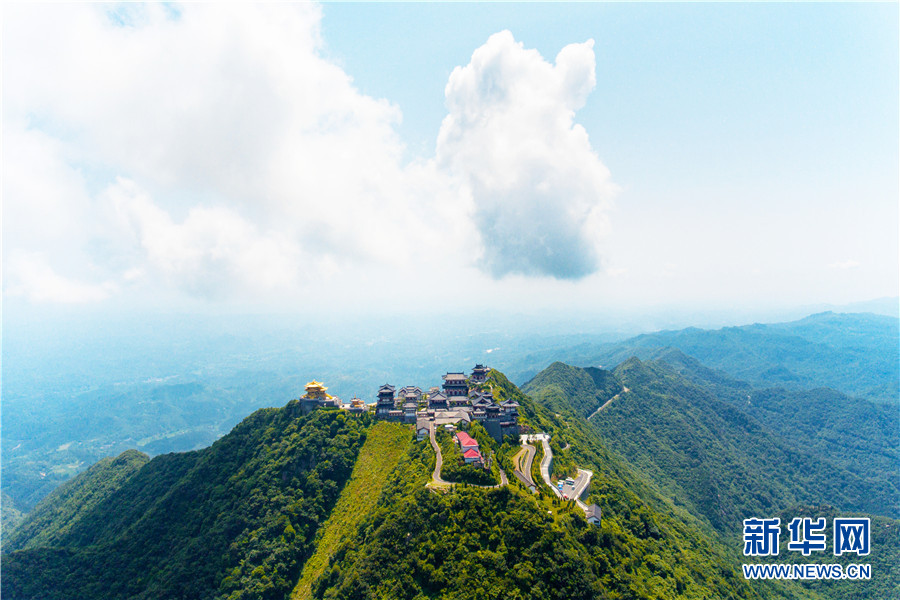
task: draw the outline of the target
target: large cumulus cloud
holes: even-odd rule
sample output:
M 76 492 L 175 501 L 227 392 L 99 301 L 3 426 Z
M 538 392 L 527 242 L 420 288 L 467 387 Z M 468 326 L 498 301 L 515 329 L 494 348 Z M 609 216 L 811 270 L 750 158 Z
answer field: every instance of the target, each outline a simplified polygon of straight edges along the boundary
M 313 4 L 191 4 L 175 8 L 160 4 L 14 5 L 4 15 L 3 167 L 5 293 L 42 301 L 94 302 L 128 293 L 141 298 L 180 296 L 199 299 L 283 300 L 293 306 L 327 290 L 365 301 L 364 295 L 383 293 L 390 300 L 399 280 L 437 293 L 448 278 L 479 276 L 472 264 L 494 277 L 510 273 L 578 278 L 597 269 L 596 239 L 603 229 L 609 177 L 573 116 L 594 85 L 592 43 L 567 46 L 552 65 L 515 43 L 507 31 L 492 37 L 474 54 L 470 65 L 454 70 L 446 89 L 449 114 L 441 128 L 435 156 L 408 162 L 397 128 L 402 113 L 396 104 L 360 93 L 349 74 L 323 56 L 319 8 Z
M 448 112 L 438 137 L 437 156 L 439 163 L 462 179 L 474 203 L 474 219 L 483 243 L 483 266 L 494 275 L 519 274 L 578 279 L 599 269 L 598 243 L 606 227 L 606 214 L 614 188 L 608 171 L 592 149 L 585 128 L 573 122 L 575 111 L 583 106 L 595 83 L 593 41 L 567 46 L 557 55 L 555 65 L 545 61 L 537 51 L 524 49 L 507 30 L 494 35 L 474 53 L 468 66 L 455 68 L 445 89 Z

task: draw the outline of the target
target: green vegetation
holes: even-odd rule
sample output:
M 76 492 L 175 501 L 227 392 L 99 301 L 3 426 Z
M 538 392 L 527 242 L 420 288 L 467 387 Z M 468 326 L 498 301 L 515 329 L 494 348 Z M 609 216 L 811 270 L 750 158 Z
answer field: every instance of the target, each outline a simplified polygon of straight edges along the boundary
M 832 507 L 825 505 L 812 506 L 798 505 L 773 515 L 781 518 L 782 540 L 789 539 L 788 525 L 794 517 L 817 519 L 824 518 L 826 523 L 824 532 L 828 547 L 822 552 L 813 551 L 807 558 L 799 552 L 786 551 L 783 540 L 781 551 L 778 556 L 746 559 L 746 562 L 767 563 L 788 563 L 793 564 L 816 563 L 840 564 L 845 567 L 849 564 L 866 564 L 871 566 L 872 576 L 870 580 L 824 580 L 803 582 L 803 588 L 837 600 L 861 600 L 897 598 L 900 589 L 900 521 L 883 517 L 871 517 L 871 553 L 863 558 L 850 553 L 837 557 L 832 554 L 831 545 L 833 538 L 832 520 L 836 517 L 863 517 L 868 515 L 843 513 Z
M 60 545 L 81 519 L 95 510 L 117 491 L 150 460 L 147 456 L 135 450 L 129 450 L 114 458 L 105 458 L 74 479 L 61 486 L 42 501 L 4 542 L 4 552 L 25 548 Z
M 317 411 L 301 418 L 296 401 L 281 409 L 262 409 L 250 415 L 229 434 L 205 450 L 157 457 L 142 467 L 109 496 L 71 523 L 67 531 L 54 539 L 55 548 L 33 547 L 3 556 L 2 596 L 22 599 L 89 598 L 285 598 L 296 583 L 303 562 L 312 554 L 318 527 L 332 509 L 351 471 L 366 434 L 363 423 L 338 411 Z M 89 486 L 91 480 L 80 477 L 70 491 L 74 498 L 79 485 Z
M 443 461 L 441 472 L 441 477 L 447 481 L 487 486 L 497 485 L 500 481 L 495 474 L 494 469 L 486 470 L 480 466 L 465 464 L 463 455 L 453 437 L 443 430 L 439 430 L 436 435 L 441 450 Z M 484 437 L 489 437 L 484 429 L 480 428 L 483 435 L 479 435 L 482 439 L 476 438 L 482 451 L 482 456 L 486 461 L 490 453 L 490 446 L 482 446 Z
M 669 495 L 685 503 L 694 514 L 702 516 L 721 532 L 733 531 L 735 523 L 754 515 L 774 513 L 792 504 L 825 502 L 851 510 L 890 515 L 895 514 L 897 493 L 889 471 L 863 476 L 852 473 L 804 448 L 796 447 L 755 419 L 728 403 L 722 402 L 681 377 L 665 365 L 630 359 L 616 369 L 616 374 L 630 390 L 591 420 L 609 447 L 620 453 Z
M 16 527 L 25 519 L 25 515 L 16 504 L 14 500 L 5 493 L 0 492 L 0 508 L 2 508 L 2 523 L 0 523 L 0 532 L 2 532 L 2 541 L 4 548 L 8 542 L 8 538 Z
M 707 368 L 696 360 L 675 349 L 668 349 L 659 353 L 658 358 L 680 375 L 718 399 L 728 403 L 759 421 L 768 429 L 796 447 L 812 453 L 838 467 L 864 478 L 885 481 L 894 490 L 889 494 L 900 500 L 894 475 L 900 458 L 900 415 L 895 407 L 845 395 L 836 391 L 823 388 L 801 391 L 787 390 L 783 388 L 755 389 L 747 383 L 736 380 L 721 372 Z
M 357 599 L 610 598 L 761 598 L 757 591 L 742 580 L 721 548 L 707 540 L 692 518 L 684 522 L 650 488 L 637 486 L 641 496 L 629 488 L 635 481 L 626 468 L 601 448 L 587 423 L 570 412 L 557 416 L 529 400 L 496 371 L 491 375 L 496 390 L 519 401 L 532 424 L 561 422 L 560 428 L 570 425 L 570 435 L 579 441 L 594 437 L 581 460 L 598 474 L 599 484 L 591 495 L 604 509 L 604 524 L 599 528 L 586 524 L 581 511 L 546 495 L 536 496 L 513 486 L 489 490 L 458 486 L 441 494 L 422 488 L 429 465 L 425 445 L 417 443 L 392 479 L 377 509 L 369 515 L 354 541 L 345 545 L 313 588 L 315 598 L 335 600 L 349 598 Z M 759 586 L 767 598 L 800 597 L 766 584 Z
M 618 394 L 622 389 L 622 385 L 614 373 L 602 369 L 573 367 L 560 362 L 554 362 L 522 387 L 522 391 L 536 399 L 543 405 L 555 411 L 566 408 L 573 409 L 583 417 L 588 417 L 608 400 Z
M 779 516 L 785 524 L 795 516 L 810 516 L 794 508 L 800 503 L 830 502 L 851 509 L 896 514 L 896 414 L 881 414 L 882 407 L 828 390 L 797 392 L 778 390 L 757 391 L 676 351 L 667 350 L 666 364 L 632 359 L 619 366 L 614 373 L 630 390 L 592 419 L 590 424 L 601 433 L 604 443 L 621 454 L 654 487 L 673 500 L 674 509 L 684 523 L 692 522 L 683 509 L 713 525 L 719 533 L 708 532 L 710 539 L 720 539 L 732 552 L 739 547 L 740 522 L 744 518 L 763 515 Z M 867 563 L 873 564 L 873 581 L 858 586 L 850 582 L 778 583 L 768 593 L 823 595 L 831 599 L 895 597 L 900 585 L 900 570 L 896 566 L 898 521 L 872 516 L 873 530 L 878 522 L 880 540 Z M 592 438 L 581 433 L 574 415 L 567 420 L 563 411 L 563 426 L 575 440 L 572 449 L 581 460 L 591 461 L 585 450 L 603 452 Z M 615 497 L 604 493 L 605 473 L 593 479 L 589 501 L 598 501 L 606 515 L 615 510 Z M 628 485 L 645 498 L 640 481 Z M 790 444 L 787 438 L 802 444 L 802 450 Z M 669 363 L 675 364 L 684 377 L 675 372 Z M 629 477 L 620 471 L 617 478 Z M 785 562 L 784 552 L 777 562 Z
M 530 442 L 535 448 L 535 455 L 532 464 L 531 472 L 532 480 L 540 491 L 543 493 L 544 485 L 540 469 L 540 465 L 544 455 L 542 443 L 537 442 Z
M 365 444 L 361 449 L 350 479 L 344 488 L 333 511 L 321 529 L 321 534 L 317 540 L 315 552 L 305 564 L 299 581 L 291 594 L 291 600 L 304 600 L 311 597 L 311 585 L 325 571 L 329 561 L 342 545 L 354 536 L 358 527 L 366 515 L 375 507 L 390 473 L 405 454 L 411 439 L 409 427 L 401 424 L 381 422 L 369 429 Z
M 889 597 L 897 592 L 897 521 L 874 517 L 872 571 L 887 574 L 865 588 L 824 584 L 746 582 L 738 570 L 741 546 L 735 538 L 743 514 L 799 516 L 797 504 L 827 493 L 833 498 L 878 504 L 877 480 L 863 478 L 812 453 L 799 452 L 759 421 L 735 405 L 743 386 L 723 376 L 704 387 L 662 363 L 643 363 L 635 359 L 610 372 L 597 369 L 586 377 L 604 389 L 592 389 L 569 367 L 553 366 L 564 378 L 543 377 L 557 391 L 528 398 L 495 369 L 488 380 L 496 398 L 517 400 L 524 423 L 550 434 L 557 476 L 583 467 L 595 473 L 586 500 L 602 507 L 602 526 L 588 525 L 577 506 L 548 494 L 539 474 L 540 443 L 532 472 L 543 493 L 532 494 L 516 484 L 487 490 L 469 485 L 428 488 L 435 456 L 429 443 L 414 443 L 406 426 L 349 417 L 341 411 L 320 410 L 301 417 L 296 403 L 255 413 L 206 450 L 147 458 L 136 452 L 95 466 L 48 499 L 30 519 L 33 524 L 16 551 L 3 555 L 2 595 L 16 599 L 99 598 L 257 598 L 376 599 L 685 598 L 812 599 L 854 597 Z M 472 424 L 468 431 L 495 460 L 489 481 L 467 481 L 477 469 L 458 464 L 455 442 L 439 430 L 446 479 L 496 486 L 497 466 L 517 450 L 494 442 L 480 425 Z M 631 389 L 589 422 L 583 413 L 624 384 Z M 577 381 L 584 402 L 577 409 L 564 403 L 567 382 Z M 811 437 L 817 422 L 800 417 L 782 426 Z M 777 394 L 756 403 L 774 413 L 786 409 L 787 400 Z M 710 391 L 716 386 L 731 393 L 721 400 Z M 878 446 L 862 445 L 860 454 Z
M 900 344 L 900 323 L 896 318 L 870 314 L 838 314 L 826 312 L 788 323 L 728 327 L 713 331 L 694 328 L 643 335 L 609 346 L 584 362 L 590 364 L 618 364 L 633 356 L 646 360 L 665 348 L 674 347 L 691 356 L 708 366 L 759 387 L 781 386 L 792 389 L 827 387 L 844 393 L 894 405 L 900 403 L 900 365 L 897 360 L 897 349 Z

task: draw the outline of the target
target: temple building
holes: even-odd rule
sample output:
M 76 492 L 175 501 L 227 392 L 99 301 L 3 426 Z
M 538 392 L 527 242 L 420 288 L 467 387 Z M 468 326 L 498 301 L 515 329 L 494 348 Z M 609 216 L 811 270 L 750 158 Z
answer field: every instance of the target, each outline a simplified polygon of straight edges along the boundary
M 307 399 L 324 400 L 333 399 L 333 397 L 327 393 L 327 388 L 320 382 L 314 380 L 306 384 L 305 388 L 306 394 L 302 398 Z
M 306 384 L 305 389 L 305 395 L 299 398 L 303 414 L 307 414 L 317 408 L 327 406 L 337 406 L 337 399 L 326 392 L 327 390 L 323 383 L 314 380 Z
M 363 400 L 359 399 L 357 396 L 351 399 L 349 406 L 344 406 L 345 410 L 349 413 L 356 416 L 361 415 L 367 412 L 368 408 Z
M 438 391 L 438 392 L 429 394 L 428 399 L 428 409 L 448 409 L 449 407 L 448 400 L 447 396 L 442 393 Z
M 421 389 L 416 386 L 407 386 L 402 388 L 397 392 L 398 398 L 402 398 L 405 401 L 411 397 L 417 402 L 421 400 L 423 394 Z
M 393 385 L 385 384 L 378 389 L 375 417 L 388 418 L 395 407 L 395 389 Z
M 476 383 L 482 383 L 486 382 L 487 378 L 490 368 L 487 367 L 481 364 L 476 364 L 472 372 L 471 380 Z
M 457 396 L 467 397 L 468 393 L 468 387 L 466 375 L 461 372 L 457 373 L 453 372 L 449 372 L 442 377 L 444 381 L 443 386 L 444 394 L 449 398 Z

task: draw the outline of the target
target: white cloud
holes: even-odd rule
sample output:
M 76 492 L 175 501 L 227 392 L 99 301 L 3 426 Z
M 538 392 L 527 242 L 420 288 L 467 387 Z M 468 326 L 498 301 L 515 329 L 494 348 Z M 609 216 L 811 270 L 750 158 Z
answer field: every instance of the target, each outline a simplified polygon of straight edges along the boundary
M 507 30 L 496 34 L 474 53 L 468 66 L 455 68 L 445 90 L 449 112 L 440 129 L 437 151 L 438 162 L 463 179 L 475 205 L 474 217 L 483 240 L 485 267 L 497 277 L 512 273 L 578 279 L 599 269 L 598 242 L 607 229 L 607 212 L 614 189 L 607 169 L 593 151 L 584 128 L 574 122 L 574 115 L 595 85 L 593 41 L 566 46 L 557 56 L 555 65 L 545 61 L 536 50 L 525 50 Z
M 844 270 L 853 269 L 859 267 L 860 263 L 855 260 L 850 259 L 841 261 L 829 264 L 829 268 L 834 269 Z
M 289 290 L 297 285 L 302 253 L 298 245 L 278 231 L 262 232 L 231 209 L 220 207 L 192 207 L 182 223 L 176 223 L 169 214 L 154 204 L 150 197 L 129 180 L 120 180 L 105 193 L 121 222 L 121 230 L 129 232 L 135 247 L 146 258 L 146 271 L 132 268 L 123 274 L 123 280 L 134 281 L 153 273 L 178 288 L 198 296 L 208 298 Z
M 402 117 L 397 105 L 359 93 L 348 74 L 321 56 L 320 9 L 314 4 L 190 4 L 174 9 L 160 4 L 10 5 L 4 16 L 4 247 L 8 263 L 6 292 L 44 300 L 97 300 L 134 289 L 144 296 L 172 291 L 209 300 L 300 297 L 331 283 L 337 291 L 375 290 L 389 298 L 400 281 L 439 288 L 449 278 L 462 279 L 476 263 L 494 276 L 510 273 L 576 278 L 597 269 L 595 241 L 604 229 L 606 204 L 612 187 L 582 128 L 572 119 L 594 84 L 592 43 L 564 47 L 553 66 L 513 42 L 510 33 L 494 35 L 465 68 L 455 70 L 446 88 L 449 115 L 440 132 L 436 160 L 405 163 L 396 127 Z
M 95 302 L 107 299 L 118 289 L 114 282 L 104 282 L 100 284 L 93 284 L 74 280 L 60 275 L 46 262 L 46 258 L 37 254 L 14 252 L 8 261 L 7 277 L 15 283 L 7 286 L 4 291 L 11 296 L 24 297 L 34 302 L 73 303 Z

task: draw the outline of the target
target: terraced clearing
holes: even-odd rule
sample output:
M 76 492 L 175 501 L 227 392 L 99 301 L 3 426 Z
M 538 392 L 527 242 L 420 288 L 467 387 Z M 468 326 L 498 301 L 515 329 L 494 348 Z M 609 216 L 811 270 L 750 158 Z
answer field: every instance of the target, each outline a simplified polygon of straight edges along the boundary
M 345 486 L 329 518 L 322 527 L 322 533 L 315 552 L 305 564 L 299 580 L 291 595 L 291 600 L 305 600 L 312 597 L 311 585 L 327 568 L 333 555 L 340 549 L 342 542 L 353 538 L 357 528 L 364 518 L 377 504 L 388 476 L 405 453 L 412 438 L 409 427 L 398 423 L 380 422 L 372 427 L 357 459 L 349 481 Z

